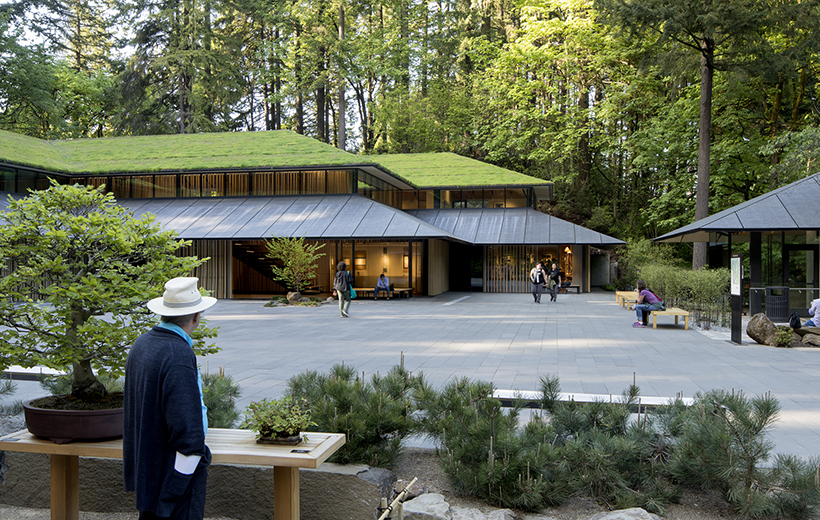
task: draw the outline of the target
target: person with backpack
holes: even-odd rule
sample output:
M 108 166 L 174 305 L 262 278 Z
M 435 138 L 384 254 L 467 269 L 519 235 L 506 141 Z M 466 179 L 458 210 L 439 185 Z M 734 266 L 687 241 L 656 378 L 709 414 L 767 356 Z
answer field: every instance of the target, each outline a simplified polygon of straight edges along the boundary
M 337 271 L 334 280 L 334 296 L 338 296 L 340 313 L 342 318 L 348 318 L 349 316 L 348 311 L 351 300 L 351 290 L 353 283 L 353 277 L 347 269 L 347 264 L 343 261 L 337 264 Z
M 532 293 L 534 299 L 534 303 L 539 304 L 541 303 L 541 295 L 542 289 L 546 282 L 546 274 L 543 269 L 543 265 L 540 262 L 531 270 L 530 274 Z
M 642 328 L 648 326 L 648 316 L 651 311 L 656 310 L 665 310 L 664 303 L 655 293 L 648 289 L 643 279 L 636 282 L 636 290 L 638 293 L 637 301 L 633 308 L 636 312 L 638 320 L 633 324 L 633 328 Z

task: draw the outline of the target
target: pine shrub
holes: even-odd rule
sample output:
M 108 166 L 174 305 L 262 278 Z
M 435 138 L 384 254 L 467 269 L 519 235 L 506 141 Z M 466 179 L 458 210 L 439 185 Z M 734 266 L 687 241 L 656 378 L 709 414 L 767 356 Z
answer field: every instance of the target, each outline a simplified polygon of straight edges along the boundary
M 335 365 L 326 376 L 312 370 L 293 377 L 288 381 L 288 397 L 306 400 L 311 408 L 311 417 L 316 422 L 315 431 L 346 433 L 346 443 L 331 458 L 331 462 L 348 463 L 359 463 L 382 467 L 391 467 L 400 453 L 403 440 L 414 431 L 413 415 L 415 408 L 411 398 L 414 389 L 424 384 L 422 376 L 413 376 L 401 366 L 395 366 L 385 376 L 375 375 L 368 382 L 351 366 Z
M 686 419 L 675 451 L 670 462 L 670 471 L 682 481 L 697 486 L 721 491 L 740 514 L 750 518 L 807 518 L 814 514 L 820 499 L 820 471 L 817 460 L 803 462 L 787 457 L 777 456 L 770 462 L 773 445 L 766 435 L 778 418 L 780 404 L 770 394 L 748 398 L 742 393 L 728 393 L 724 391 L 712 391 L 696 397 L 696 402 L 686 413 Z
M 233 381 L 232 377 L 225 374 L 221 368 L 217 373 L 201 373 L 203 402 L 207 408 L 207 414 L 209 427 L 220 428 L 233 428 L 239 418 L 240 414 L 236 407 L 236 402 L 241 394 L 239 385 Z
M 492 397 L 494 389 L 490 383 L 472 382 L 463 378 L 452 381 L 440 393 L 428 387 L 421 388 L 416 396 L 421 413 L 420 423 L 423 430 L 437 441 L 444 451 L 442 462 L 444 469 L 457 492 L 478 497 L 493 505 L 535 511 L 547 504 L 559 504 L 567 498 L 568 492 L 565 480 L 555 475 L 559 458 L 552 441 L 555 437 L 554 431 L 537 415 L 523 426 L 519 426 L 521 403 L 506 411 L 502 409 L 500 401 Z
M 6 403 L 0 404 L 0 415 L 8 416 L 19 415 L 22 411 L 22 402 L 18 400 L 11 403 Z M 12 396 L 16 392 L 17 386 L 11 379 L 7 379 L 0 381 L 0 397 L 4 398 Z

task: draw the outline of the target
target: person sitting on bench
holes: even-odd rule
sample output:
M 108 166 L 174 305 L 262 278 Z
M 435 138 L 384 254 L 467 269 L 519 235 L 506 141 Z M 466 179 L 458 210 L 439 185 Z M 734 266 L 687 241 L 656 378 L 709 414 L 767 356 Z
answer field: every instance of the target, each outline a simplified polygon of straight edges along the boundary
M 638 320 L 633 324 L 633 328 L 642 328 L 648 326 L 648 316 L 651 311 L 656 310 L 665 310 L 664 301 L 648 288 L 643 280 L 636 281 L 636 292 L 638 292 L 638 297 L 635 305 L 632 307 L 636 312 Z
M 390 286 L 389 279 L 382 273 L 378 278 L 376 286 L 374 290 L 374 300 L 378 299 L 379 291 L 382 290 L 386 293 L 388 301 L 390 298 Z

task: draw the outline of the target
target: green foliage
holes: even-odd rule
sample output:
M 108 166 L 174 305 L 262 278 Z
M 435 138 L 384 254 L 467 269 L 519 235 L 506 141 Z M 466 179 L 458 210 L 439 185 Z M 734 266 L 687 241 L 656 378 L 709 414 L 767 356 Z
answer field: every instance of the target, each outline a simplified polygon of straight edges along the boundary
M 774 340 L 775 346 L 780 347 L 788 347 L 794 339 L 794 333 L 790 327 L 782 326 L 777 326 L 777 331 L 774 336 Z
M 233 428 L 240 415 L 236 407 L 236 401 L 241 395 L 240 387 L 231 376 L 227 375 L 221 369 L 216 373 L 201 373 L 203 401 L 207 409 L 207 415 L 209 427 L 222 428 Z
M 165 281 L 186 274 L 206 260 L 176 256 L 175 252 L 186 243 L 176 239 L 173 233 L 162 231 L 152 218 L 136 218 L 115 204 L 113 197 L 95 188 L 52 184 L 51 189 L 34 192 L 20 200 L 10 200 L 4 216 L 7 225 L 0 226 L 0 326 L 0 350 L 3 368 L 14 363 L 25 367 L 41 365 L 62 371 L 71 368 L 74 379 L 72 394 L 81 398 L 95 398 L 105 394 L 104 387 L 96 380 L 93 370 L 100 374 L 122 375 L 129 345 L 157 319 L 145 306 L 146 301 L 161 294 Z M 201 354 L 216 352 L 216 346 L 205 344 L 204 339 L 215 336 L 216 330 L 201 327 L 194 335 L 196 353 Z
M 306 242 L 303 237 L 296 238 L 278 237 L 264 242 L 267 249 L 266 256 L 274 260 L 278 260 L 284 264 L 282 266 L 274 265 L 272 269 L 275 279 L 284 280 L 294 291 L 299 292 L 310 286 L 310 282 L 316 275 L 317 261 L 326 254 L 317 252 L 324 247 L 324 243 Z
M 553 429 L 538 417 L 519 429 L 520 405 L 506 412 L 502 410 L 500 401 L 492 397 L 494 389 L 491 384 L 460 378 L 449 383 L 439 392 L 425 386 L 419 388 L 416 397 L 420 411 L 420 428 L 438 442 L 444 450 L 442 465 L 457 492 L 476 496 L 496 506 L 513 507 L 531 511 L 539 510 L 546 504 L 561 504 L 569 495 L 570 489 L 554 474 L 558 460 L 558 454 L 552 442 L 555 437 Z
M 68 369 L 65 374 L 52 376 L 41 374 L 37 376 L 38 381 L 42 389 L 55 396 L 70 394 L 72 391 L 72 386 L 74 380 L 72 370 Z M 124 378 L 107 374 L 99 374 L 96 379 L 105 387 L 107 393 L 124 392 Z
M 309 371 L 291 378 L 288 382 L 288 394 L 289 398 L 306 400 L 316 423 L 316 431 L 346 433 L 346 444 L 331 457 L 333 462 L 348 463 L 359 463 L 382 467 L 390 467 L 400 452 L 403 439 L 413 432 L 414 424 L 412 416 L 415 409 L 411 397 L 413 391 L 424 384 L 422 376 L 413 376 L 401 366 L 394 366 L 385 376 L 375 375 L 368 382 L 351 367 L 343 365 L 335 365 L 327 375 Z
M 422 428 L 440 444 L 444 451 L 442 463 L 456 490 L 479 497 L 494 505 L 536 511 L 547 505 L 559 504 L 572 494 L 583 494 L 611 507 L 642 507 L 661 514 L 669 502 L 677 499 L 679 491 L 662 470 L 662 461 L 667 459 L 671 444 L 664 436 L 662 426 L 670 421 L 644 421 L 639 427 L 629 426 L 630 409 L 638 403 L 639 388 L 631 386 L 617 402 L 583 404 L 558 400 L 561 385 L 556 377 L 546 376 L 541 379 L 541 412 L 533 415 L 530 421 L 522 425 L 520 419 L 520 403 L 507 411 L 502 410 L 499 401 L 492 397 L 493 385 L 461 379 L 453 381 L 440 392 L 423 387 L 418 394 Z
M 640 277 L 645 281 L 648 287 L 662 298 L 667 306 L 675 306 L 690 310 L 692 321 L 706 327 L 713 325 L 726 326 L 730 319 L 730 300 L 729 296 L 730 270 L 725 268 L 692 270 L 686 267 L 678 267 L 655 263 L 650 263 L 639 267 Z
M 773 445 L 766 435 L 778 418 L 780 407 L 776 399 L 768 395 L 747 398 L 741 393 L 728 393 L 720 390 L 696 396 L 696 403 L 686 412 L 677 446 L 669 464 L 670 472 L 684 482 L 707 489 L 716 489 L 722 491 L 738 512 L 750 518 L 807 518 L 820 502 L 820 489 L 816 480 L 818 461 L 800 462 L 790 458 L 777 457 L 773 466 L 769 462 Z
M 676 261 L 674 256 L 674 252 L 671 247 L 665 244 L 658 244 L 646 239 L 628 239 L 626 245 L 617 249 L 620 274 L 620 278 L 627 284 L 634 287 L 636 281 L 644 276 L 642 270 L 647 264 L 658 264 L 668 266 L 674 265 Z
M 0 404 L 0 416 L 11 416 L 20 414 L 23 411 L 22 404 L 19 400 L 8 404 L 9 403 Z M 0 398 L 4 398 L 12 396 L 16 392 L 17 386 L 11 379 L 0 380 Z
M 277 400 L 264 399 L 260 401 L 251 402 L 245 410 L 245 419 L 240 427 L 257 431 L 257 438 L 283 436 L 293 436 L 317 424 L 311 420 L 311 413 L 305 402 L 295 399 L 286 398 Z

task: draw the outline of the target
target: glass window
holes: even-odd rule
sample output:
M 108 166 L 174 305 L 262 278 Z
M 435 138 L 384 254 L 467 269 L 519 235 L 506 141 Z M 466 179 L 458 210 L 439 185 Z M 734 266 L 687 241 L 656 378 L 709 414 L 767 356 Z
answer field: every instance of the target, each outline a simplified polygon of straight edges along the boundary
M 17 177 L 17 193 L 27 194 L 29 189 L 34 190 L 38 189 L 38 173 L 22 170 L 18 170 Z
M 326 193 L 331 194 L 336 194 L 353 193 L 353 182 L 355 177 L 352 171 L 341 170 L 337 171 L 332 170 L 327 172 L 326 173 Z
M 408 191 L 402 191 L 401 194 L 402 202 L 401 209 L 406 210 L 419 209 L 419 192 L 407 190 Z
M 15 170 L 11 169 L 4 169 L 0 168 L 0 191 L 14 192 L 16 188 L 16 184 L 15 181 L 16 177 Z
M 505 207 L 528 207 L 527 189 L 506 189 L 506 200 Z
M 465 203 L 464 207 L 469 208 L 480 208 L 485 207 L 484 194 L 484 190 L 480 189 L 475 189 L 471 190 L 462 190 L 462 199 Z
M 449 209 L 453 207 L 453 193 L 449 190 L 434 190 L 434 208 Z
M 493 190 L 485 190 L 487 198 L 487 207 L 492 208 L 501 208 L 505 207 L 505 189 L 495 189 Z

